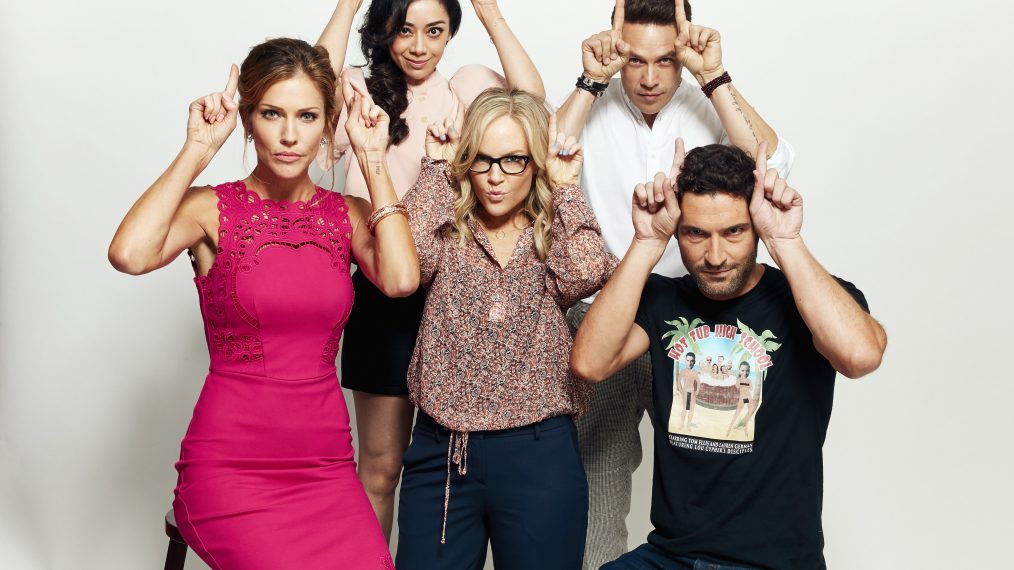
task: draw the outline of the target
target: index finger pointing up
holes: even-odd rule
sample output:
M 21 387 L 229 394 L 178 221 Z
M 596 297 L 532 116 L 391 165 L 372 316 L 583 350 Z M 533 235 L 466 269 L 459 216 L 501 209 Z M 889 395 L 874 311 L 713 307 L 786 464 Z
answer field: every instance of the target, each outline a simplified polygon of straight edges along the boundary
M 233 98 L 238 87 L 239 75 L 239 69 L 236 64 L 232 64 L 230 70 L 230 75 L 223 93 L 226 98 L 231 99 Z
M 670 181 L 675 185 L 675 181 L 677 177 L 681 172 L 685 156 L 685 147 L 683 139 L 678 137 L 675 143 L 675 152 L 669 176 Z
M 347 77 L 346 72 L 343 71 L 338 77 L 338 81 L 343 101 L 344 101 L 346 106 L 350 106 L 353 93 Z
M 452 122 L 453 127 L 458 133 L 462 129 L 466 111 L 464 104 L 459 100 L 456 107 L 454 116 Z
M 616 0 L 616 3 L 614 12 L 612 29 L 618 31 L 622 28 L 624 22 L 625 10 L 625 0 Z
M 767 141 L 762 141 L 758 146 L 756 157 L 756 168 L 760 173 L 762 178 L 766 174 L 767 164 Z
M 350 96 L 346 98 L 346 103 L 348 111 L 348 120 L 353 122 L 353 124 L 358 124 L 366 118 L 363 113 L 364 102 L 362 97 L 358 97 L 356 92 L 350 89 Z
M 755 185 L 752 198 L 752 203 L 759 204 L 764 201 L 765 189 L 765 180 L 767 168 L 767 141 L 762 141 L 758 147 L 756 156 Z
M 689 35 L 689 23 L 687 20 L 684 2 L 684 0 L 675 0 L 675 22 L 678 34 L 682 35 L 684 31 Z

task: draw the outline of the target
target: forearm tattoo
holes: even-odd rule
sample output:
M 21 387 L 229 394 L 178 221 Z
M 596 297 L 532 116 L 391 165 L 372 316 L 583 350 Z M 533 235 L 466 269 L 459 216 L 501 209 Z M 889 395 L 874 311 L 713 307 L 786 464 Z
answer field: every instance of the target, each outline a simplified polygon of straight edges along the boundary
M 732 103 L 737 112 L 740 114 L 743 120 L 747 125 L 757 145 L 761 142 L 756 132 L 754 126 L 748 115 L 741 105 L 737 96 L 737 91 L 730 84 L 730 92 L 732 99 Z
M 380 175 L 383 171 L 385 155 L 384 151 L 370 150 L 365 152 L 367 166 L 372 169 L 375 175 Z

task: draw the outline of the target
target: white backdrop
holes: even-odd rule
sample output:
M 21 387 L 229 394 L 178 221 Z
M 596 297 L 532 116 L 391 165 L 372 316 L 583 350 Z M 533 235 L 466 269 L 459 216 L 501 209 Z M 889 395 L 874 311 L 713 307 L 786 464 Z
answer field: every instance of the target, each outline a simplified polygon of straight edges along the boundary
M 695 21 L 721 30 L 726 64 L 741 91 L 799 152 L 790 182 L 808 199 L 804 238 L 829 269 L 861 286 L 892 338 L 882 370 L 858 382 L 840 379 L 825 455 L 825 529 L 827 563 L 837 569 L 995 567 L 1013 538 L 1009 423 L 1014 381 L 1007 362 L 1006 324 L 1011 321 L 1009 241 L 1014 202 L 1008 168 L 1012 161 L 1011 46 L 1007 39 L 1014 8 L 998 2 L 852 2 L 696 0 Z M 109 239 L 127 208 L 163 169 L 182 145 L 188 101 L 224 85 L 230 63 L 241 61 L 249 47 L 269 37 L 290 35 L 314 41 L 333 9 L 331 2 L 165 1 L 3 2 L 0 13 L 0 275 L 0 569 L 160 569 L 166 546 L 160 519 L 170 504 L 178 447 L 206 371 L 207 356 L 189 263 L 181 258 L 164 270 L 139 279 L 117 274 L 104 259 Z M 503 11 L 541 70 L 551 98 L 562 99 L 580 71 L 579 41 L 606 26 L 611 0 L 501 0 Z M 462 29 L 440 67 L 446 75 L 467 62 L 499 67 L 493 48 L 466 2 Z M 645 462 L 637 474 L 630 544 L 641 543 L 649 529 L 650 439 L 645 438 Z M 245 176 L 240 137 L 235 134 L 198 183 L 213 183 Z M 188 568 L 205 568 L 191 553 Z M 354 45 L 348 61 L 362 63 Z

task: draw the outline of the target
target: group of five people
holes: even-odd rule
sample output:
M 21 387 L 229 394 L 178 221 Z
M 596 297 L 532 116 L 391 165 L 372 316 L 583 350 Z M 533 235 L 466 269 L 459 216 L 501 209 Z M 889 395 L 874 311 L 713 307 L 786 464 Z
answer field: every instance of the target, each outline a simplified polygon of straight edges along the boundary
M 786 568 L 822 568 L 821 449 L 829 418 L 835 373 L 859 377 L 877 368 L 887 340 L 855 286 L 828 275 L 801 242 L 802 198 L 784 182 L 795 153 L 747 103 L 723 67 L 719 32 L 691 23 L 689 3 L 667 0 L 618 0 L 609 29 L 582 42 L 583 72 L 567 101 L 551 114 L 539 73 L 492 0 L 472 0 L 475 11 L 497 49 L 505 77 L 475 64 L 446 78 L 435 69 L 463 18 L 458 0 L 372 0 L 359 31 L 366 68 L 345 68 L 345 53 L 361 0 L 340 0 L 317 45 L 282 38 L 256 45 L 223 89 L 191 103 L 186 143 L 176 159 L 129 211 L 110 245 L 110 261 L 121 271 L 141 275 L 190 252 L 212 364 L 181 447 L 174 512 L 187 544 L 213 568 L 389 568 L 395 488 L 400 484 L 397 568 L 482 568 L 489 545 L 497 568 Z M 648 543 L 625 555 L 632 474 L 642 458 L 637 425 L 647 410 L 656 430 L 651 533 Z M 190 187 L 239 122 L 258 162 L 246 179 L 210 187 Z M 736 383 L 703 386 L 696 354 L 728 354 Z M 341 194 L 318 188 L 308 173 L 314 159 L 329 168 L 344 159 L 345 191 Z M 341 344 L 342 385 L 354 393 L 360 451 L 356 470 L 349 417 L 334 364 Z M 779 268 L 755 262 L 761 240 Z M 683 81 L 684 68 L 699 85 Z

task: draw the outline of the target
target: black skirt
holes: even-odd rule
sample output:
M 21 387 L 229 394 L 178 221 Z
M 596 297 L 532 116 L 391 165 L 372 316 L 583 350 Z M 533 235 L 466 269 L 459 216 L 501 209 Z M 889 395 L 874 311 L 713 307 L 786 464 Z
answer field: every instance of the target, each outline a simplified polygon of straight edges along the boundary
M 352 310 L 344 330 L 341 358 L 341 385 L 350 390 L 382 395 L 407 395 L 407 372 L 421 322 L 426 295 L 422 287 L 410 296 L 403 298 L 389 298 L 370 282 L 362 271 L 356 271 L 352 277 L 355 296 Z

